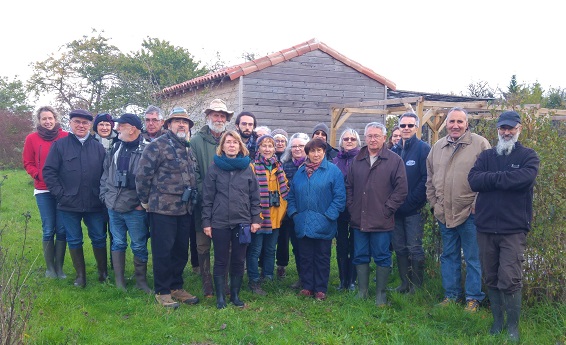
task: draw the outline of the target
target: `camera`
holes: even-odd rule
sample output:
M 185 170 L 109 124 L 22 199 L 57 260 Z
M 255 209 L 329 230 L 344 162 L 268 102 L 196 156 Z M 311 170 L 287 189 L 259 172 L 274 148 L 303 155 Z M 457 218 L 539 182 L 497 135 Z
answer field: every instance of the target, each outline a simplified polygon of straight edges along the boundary
M 127 178 L 128 172 L 125 170 L 121 171 L 116 171 L 115 176 L 115 187 L 127 187 L 128 178 L 127 180 Z
M 279 191 L 269 191 L 269 203 L 270 207 L 279 207 L 280 205 L 280 195 Z
M 186 187 L 182 195 L 181 199 L 183 202 L 187 202 L 191 201 L 193 205 L 196 205 L 198 201 L 198 190 L 190 187 Z

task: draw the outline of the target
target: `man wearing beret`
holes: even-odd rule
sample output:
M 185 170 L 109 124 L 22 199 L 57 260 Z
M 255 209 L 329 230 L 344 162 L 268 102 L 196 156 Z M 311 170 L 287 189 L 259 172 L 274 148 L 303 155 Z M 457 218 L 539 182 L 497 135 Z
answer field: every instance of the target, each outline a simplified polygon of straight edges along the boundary
M 526 242 L 526 236 L 530 229 L 533 215 L 533 189 L 538 172 L 540 161 L 535 151 L 522 145 L 518 140 L 521 130 L 521 116 L 512 110 L 501 113 L 497 123 L 498 139 L 497 146 L 481 153 L 467 177 L 472 191 L 479 192 L 476 203 L 476 213 L 475 222 L 483 274 L 488 291 L 494 322 L 490 330 L 490 334 L 497 334 L 501 332 L 505 323 L 504 314 L 507 315 L 507 330 L 511 341 L 519 341 L 519 321 L 521 309 L 522 275 L 522 266 Z
M 116 120 L 118 124 L 118 140 L 107 153 L 104 162 L 104 171 L 101 179 L 100 198 L 105 204 L 108 210 L 110 229 L 112 235 L 111 254 L 115 277 L 115 282 L 117 289 L 126 290 L 126 282 L 124 277 L 126 249 L 128 245 L 127 233 L 130 237 L 130 247 L 132 251 L 135 273 L 136 287 L 147 293 L 151 292 L 146 279 L 148 255 L 147 243 L 148 239 L 147 214 L 141 203 L 136 191 L 135 179 L 137 167 L 143 151 L 148 143 L 141 136 L 142 122 L 136 115 L 127 113 Z
M 86 283 L 85 263 L 83 249 L 83 237 L 81 221 L 86 224 L 98 267 L 99 281 L 104 282 L 107 278 L 106 233 L 103 228 L 105 207 L 99 198 L 100 190 L 100 181 L 103 170 L 103 164 L 105 153 L 103 146 L 90 135 L 93 119 L 92 114 L 85 110 L 77 109 L 70 112 L 70 125 L 71 133 L 66 137 L 54 142 L 47 157 L 43 172 L 44 179 L 50 192 L 56 196 L 58 210 L 61 214 L 66 231 L 68 247 L 76 274 L 75 286 L 85 287 Z

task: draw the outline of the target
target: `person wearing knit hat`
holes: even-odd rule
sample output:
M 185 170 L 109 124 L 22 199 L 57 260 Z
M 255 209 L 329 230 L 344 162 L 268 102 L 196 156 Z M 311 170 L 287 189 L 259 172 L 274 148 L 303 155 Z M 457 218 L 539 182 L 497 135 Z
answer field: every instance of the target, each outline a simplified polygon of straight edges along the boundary
M 327 143 L 326 150 L 326 159 L 332 161 L 338 154 L 339 150 L 331 146 L 328 142 L 328 135 L 330 131 L 327 125 L 323 123 L 320 123 L 315 126 L 313 130 L 312 139 L 319 138 L 323 140 Z
M 95 139 L 101 143 L 107 151 L 110 150 L 113 144 L 118 141 L 118 137 L 117 133 L 114 129 L 114 121 L 111 115 L 107 113 L 98 114 L 94 120 L 93 127 L 94 134 Z
M 276 129 L 271 132 L 271 136 L 274 138 L 275 142 L 275 153 L 279 161 L 281 157 L 285 151 L 288 141 L 288 136 L 287 132 L 282 129 Z

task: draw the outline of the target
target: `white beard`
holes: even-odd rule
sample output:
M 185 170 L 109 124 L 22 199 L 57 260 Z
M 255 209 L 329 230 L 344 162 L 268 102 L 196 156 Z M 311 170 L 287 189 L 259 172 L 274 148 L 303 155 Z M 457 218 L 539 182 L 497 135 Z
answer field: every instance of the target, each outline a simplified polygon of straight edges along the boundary
M 176 136 L 181 139 L 186 139 L 187 135 L 187 133 L 183 132 L 178 132 L 177 131 Z
M 207 121 L 206 123 L 211 130 L 212 131 L 216 133 L 223 133 L 226 129 L 227 125 L 225 121 L 222 125 L 216 125 L 211 119 L 207 119 Z
M 507 140 L 500 134 L 498 134 L 499 140 L 496 147 L 496 151 L 498 155 L 509 155 L 513 150 L 518 139 L 520 132 L 518 131 L 511 139 Z

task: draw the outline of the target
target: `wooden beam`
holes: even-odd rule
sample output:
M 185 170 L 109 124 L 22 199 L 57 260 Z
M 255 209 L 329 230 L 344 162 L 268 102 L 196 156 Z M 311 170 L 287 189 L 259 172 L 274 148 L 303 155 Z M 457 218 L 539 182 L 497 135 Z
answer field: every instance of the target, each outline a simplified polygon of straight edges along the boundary
M 422 121 L 423 115 L 423 110 L 424 110 L 422 101 L 418 101 L 416 105 L 416 113 L 419 119 L 419 123 L 421 124 L 424 122 Z M 422 129 L 420 125 L 417 129 L 417 133 L 416 134 L 419 139 L 421 138 L 422 134 Z
M 331 118 L 330 139 L 330 143 L 335 143 L 337 134 L 336 136 L 337 131 L 336 124 L 339 118 L 342 114 L 343 113 L 343 109 L 334 109 L 334 107 L 331 111 Z
M 345 122 L 353 113 L 352 112 L 348 112 L 344 114 L 343 115 L 336 125 L 335 129 L 337 129 L 341 127 Z
M 397 104 L 410 103 L 415 103 L 423 98 L 421 95 L 417 97 L 412 97 L 398 98 L 382 100 L 374 101 L 370 101 L 354 103 L 342 104 L 331 105 L 332 108 L 349 107 L 361 107 L 380 106 Z
M 416 113 L 416 111 L 415 111 L 410 103 L 404 103 L 405 109 L 406 107 L 407 112 L 411 112 Z M 419 102 L 416 103 L 419 104 Z
M 389 112 L 385 109 L 371 109 L 353 108 L 344 108 L 344 112 L 350 113 L 369 114 L 374 114 L 383 115 L 388 113 Z
M 465 109 L 472 108 L 483 109 L 487 109 L 488 105 L 486 101 L 468 102 L 453 102 L 431 101 L 426 101 L 425 99 L 424 103 L 424 107 L 440 107 L 447 108 L 460 107 Z

